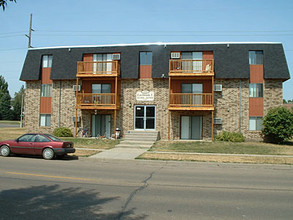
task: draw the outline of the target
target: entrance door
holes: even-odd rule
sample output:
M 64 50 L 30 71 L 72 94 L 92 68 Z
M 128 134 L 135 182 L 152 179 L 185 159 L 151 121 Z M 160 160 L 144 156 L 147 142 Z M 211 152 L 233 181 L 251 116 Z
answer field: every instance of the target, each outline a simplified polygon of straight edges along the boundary
M 109 115 L 92 115 L 92 135 L 93 137 L 106 136 L 108 139 L 111 135 L 111 116 Z
M 156 110 L 155 106 L 149 106 L 143 105 L 145 106 L 135 106 L 135 129 L 138 130 L 154 130 L 156 121 L 155 122 Z
M 190 139 L 195 140 L 201 140 L 202 132 L 202 116 L 181 116 L 181 139 L 185 139 L 186 140 Z

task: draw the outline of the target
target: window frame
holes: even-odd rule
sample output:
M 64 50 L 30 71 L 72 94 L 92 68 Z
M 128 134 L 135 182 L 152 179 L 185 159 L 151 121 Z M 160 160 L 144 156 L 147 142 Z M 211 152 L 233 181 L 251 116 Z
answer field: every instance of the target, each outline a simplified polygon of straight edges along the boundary
M 52 97 L 52 84 L 42 84 L 41 87 L 41 97 Z
M 42 58 L 42 68 L 51 68 L 52 66 L 53 55 L 47 54 L 48 55 L 43 55 Z
M 263 98 L 264 96 L 264 87 L 263 83 L 250 83 L 249 86 L 249 97 L 252 98 Z
M 249 53 L 249 65 L 263 65 L 264 61 L 264 55 L 262 50 L 250 50 Z
M 249 131 L 261 131 L 263 127 L 263 117 L 259 116 L 252 116 L 250 117 L 249 118 Z M 250 124 L 253 122 L 255 124 Z
M 40 114 L 40 127 L 50 127 L 51 125 L 51 114 Z M 44 117 L 45 117 L 43 121 L 42 118 Z
M 143 51 L 139 52 L 139 64 L 142 66 L 152 65 L 152 51 Z

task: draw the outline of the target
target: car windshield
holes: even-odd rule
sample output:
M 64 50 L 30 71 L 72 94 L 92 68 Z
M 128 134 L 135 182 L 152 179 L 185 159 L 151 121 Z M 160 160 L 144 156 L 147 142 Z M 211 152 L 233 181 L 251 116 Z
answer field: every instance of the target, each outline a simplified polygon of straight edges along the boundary
M 44 134 L 52 140 L 55 141 L 63 141 L 58 138 L 54 136 L 49 134 Z

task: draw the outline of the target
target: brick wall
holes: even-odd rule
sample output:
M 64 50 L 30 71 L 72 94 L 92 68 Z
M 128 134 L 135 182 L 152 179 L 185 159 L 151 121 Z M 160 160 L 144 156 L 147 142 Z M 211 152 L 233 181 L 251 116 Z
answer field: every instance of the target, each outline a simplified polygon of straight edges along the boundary
M 161 139 L 168 139 L 168 104 L 169 94 L 168 96 L 169 88 L 168 90 L 169 83 L 168 79 L 141 79 L 139 80 L 122 80 L 121 85 L 121 108 L 118 112 L 117 127 L 122 128 L 122 134 L 130 130 L 134 130 L 134 105 L 156 105 L 156 130 L 160 132 Z M 140 101 L 136 101 L 136 93 L 139 91 L 143 91 L 145 90 L 154 92 L 154 101 L 146 101 L 144 102 Z

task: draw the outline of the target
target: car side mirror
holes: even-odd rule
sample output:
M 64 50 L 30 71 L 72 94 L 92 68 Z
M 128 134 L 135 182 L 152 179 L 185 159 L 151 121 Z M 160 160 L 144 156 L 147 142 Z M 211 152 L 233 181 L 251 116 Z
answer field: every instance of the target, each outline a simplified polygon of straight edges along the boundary
M 17 137 L 16 142 L 19 142 L 19 139 Z

